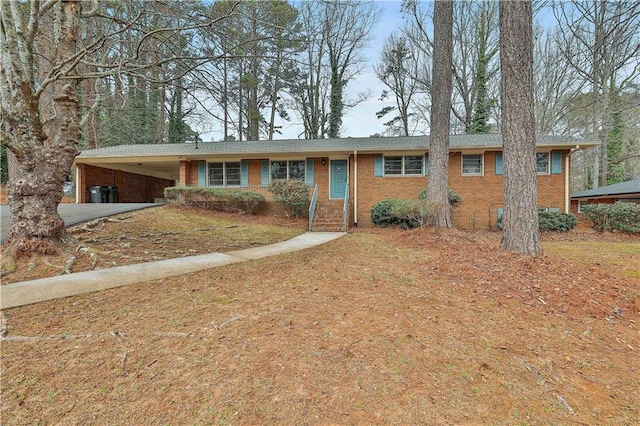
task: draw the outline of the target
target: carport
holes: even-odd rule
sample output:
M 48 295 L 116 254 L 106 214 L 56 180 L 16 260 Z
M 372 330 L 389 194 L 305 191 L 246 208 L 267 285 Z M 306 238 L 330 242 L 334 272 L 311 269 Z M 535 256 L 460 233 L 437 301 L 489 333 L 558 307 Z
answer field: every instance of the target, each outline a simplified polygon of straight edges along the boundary
M 163 199 L 164 188 L 174 186 L 179 176 L 179 157 L 154 156 L 154 145 L 149 145 L 144 156 L 123 156 L 121 152 L 117 154 L 109 147 L 89 151 L 85 151 L 75 158 L 76 203 L 150 203 L 157 202 Z

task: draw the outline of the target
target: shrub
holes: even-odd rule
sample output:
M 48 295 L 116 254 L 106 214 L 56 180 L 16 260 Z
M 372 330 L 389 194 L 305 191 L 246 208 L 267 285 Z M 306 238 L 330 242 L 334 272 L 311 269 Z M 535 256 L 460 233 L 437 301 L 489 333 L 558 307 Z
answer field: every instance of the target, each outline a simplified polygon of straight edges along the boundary
M 254 214 L 258 207 L 266 202 L 265 197 L 261 194 L 245 191 L 206 187 L 169 187 L 164 189 L 164 197 L 171 202 L 175 202 L 186 206 L 195 207 L 212 210 L 246 213 Z
M 559 212 L 539 211 L 539 231 L 544 232 L 550 231 L 565 232 L 574 228 L 577 224 L 577 218 L 572 214 Z M 503 229 L 502 216 L 499 216 L 497 223 L 497 227 L 500 231 Z
M 564 232 L 571 230 L 577 225 L 577 218 L 573 214 L 560 212 L 541 211 L 539 214 L 539 230 L 543 232 L 551 231 Z
M 309 204 L 309 191 L 307 186 L 304 181 L 298 180 L 275 180 L 270 183 L 267 190 L 272 193 L 275 201 L 279 203 L 284 207 L 285 211 L 288 216 L 301 217 L 303 209 Z
M 640 204 L 620 202 L 612 204 L 591 204 L 584 207 L 583 212 L 587 218 L 593 222 L 597 231 L 618 231 L 632 233 L 640 233 Z
M 456 193 L 453 189 L 448 189 L 448 198 L 450 206 L 454 208 L 461 204 L 463 200 L 460 194 Z M 427 189 L 424 189 L 419 193 L 418 198 L 421 200 L 426 200 L 427 198 Z
M 400 199 L 387 199 L 379 202 L 374 205 L 371 210 L 371 219 L 373 224 L 377 226 L 384 227 L 396 223 L 392 215 L 393 206 Z
M 391 225 L 399 225 L 405 229 L 423 226 L 427 215 L 427 203 L 423 200 L 391 199 L 387 199 L 379 202 L 374 205 L 371 210 L 371 219 L 373 224 L 377 226 L 384 227 Z
M 423 200 L 398 200 L 393 206 L 391 213 L 404 229 L 419 227 L 423 227 L 427 216 L 427 202 Z

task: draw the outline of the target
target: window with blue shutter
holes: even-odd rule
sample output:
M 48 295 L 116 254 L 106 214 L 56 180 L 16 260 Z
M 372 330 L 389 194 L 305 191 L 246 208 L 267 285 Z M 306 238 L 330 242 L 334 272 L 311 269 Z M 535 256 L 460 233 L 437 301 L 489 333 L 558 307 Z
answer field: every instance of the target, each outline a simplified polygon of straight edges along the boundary
M 551 173 L 554 174 L 558 174 L 562 173 L 562 152 L 560 151 L 552 151 L 551 154 Z
M 496 153 L 496 164 L 495 171 L 496 175 L 502 175 L 504 174 L 503 165 L 503 154 L 501 153 Z
M 248 161 L 246 160 L 242 160 L 240 164 L 240 186 L 243 187 L 248 187 Z
M 306 161 L 306 170 L 305 183 L 310 186 L 314 185 L 314 171 L 315 159 L 311 158 L 307 158 Z
M 382 176 L 384 175 L 383 164 L 383 156 L 381 155 L 376 155 L 374 158 L 374 176 Z
M 262 160 L 261 163 L 261 186 L 265 187 L 269 185 L 270 177 L 270 164 L 269 160 Z
M 198 164 L 198 186 L 203 187 L 207 185 L 206 180 L 206 162 L 204 161 L 199 161 Z

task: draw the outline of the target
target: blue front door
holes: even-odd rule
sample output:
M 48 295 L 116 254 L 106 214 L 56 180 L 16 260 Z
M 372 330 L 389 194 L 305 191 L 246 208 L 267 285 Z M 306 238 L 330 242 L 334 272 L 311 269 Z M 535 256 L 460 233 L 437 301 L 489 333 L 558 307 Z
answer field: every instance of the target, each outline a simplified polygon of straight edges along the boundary
M 330 198 L 335 199 L 343 199 L 345 195 L 348 174 L 347 165 L 347 160 L 330 160 Z

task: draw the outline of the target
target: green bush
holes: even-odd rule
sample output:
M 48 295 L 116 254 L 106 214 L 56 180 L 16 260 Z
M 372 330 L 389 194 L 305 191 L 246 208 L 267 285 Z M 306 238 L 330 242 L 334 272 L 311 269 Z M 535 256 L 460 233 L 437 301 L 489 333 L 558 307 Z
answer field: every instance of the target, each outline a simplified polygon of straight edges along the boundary
M 245 191 L 206 187 L 169 187 L 164 189 L 164 197 L 171 202 L 175 202 L 187 206 L 211 210 L 245 213 L 255 213 L 258 207 L 266 202 L 265 197 L 261 194 Z
M 539 214 L 539 230 L 543 232 L 551 231 L 560 232 L 565 232 L 574 228 L 577 224 L 577 218 L 573 214 L 560 212 L 540 211 Z
M 398 225 L 405 229 L 423 226 L 427 215 L 427 203 L 423 200 L 391 199 L 387 199 L 379 202 L 374 205 L 371 210 L 371 218 L 372 222 L 375 226 L 386 227 L 392 225 Z
M 270 183 L 267 190 L 272 193 L 275 201 L 281 204 L 284 208 L 287 215 L 294 217 L 300 217 L 304 208 L 309 204 L 309 189 L 303 180 L 275 180 Z
M 539 211 L 539 231 L 544 232 L 565 232 L 574 228 L 577 224 L 577 218 L 572 214 L 559 212 Z M 503 229 L 502 216 L 499 216 L 497 223 L 497 227 L 500 231 Z
M 371 217 L 372 223 L 376 226 L 385 227 L 393 224 L 397 224 L 392 216 L 392 212 L 394 205 L 400 199 L 387 199 L 379 202 L 374 205 L 371 210 Z
M 448 189 L 448 198 L 450 206 L 454 208 L 458 206 L 462 203 L 463 200 L 460 194 L 456 193 L 453 189 Z M 423 189 L 420 193 L 419 192 L 418 199 L 422 200 L 426 200 L 427 198 L 427 189 Z
M 620 202 L 612 204 L 591 204 L 583 207 L 583 212 L 587 218 L 593 222 L 595 228 L 599 231 L 618 231 L 632 233 L 640 233 L 640 204 Z
M 427 215 L 427 202 L 423 200 L 398 200 L 393 206 L 391 213 L 400 223 L 401 227 L 405 229 L 424 226 Z

